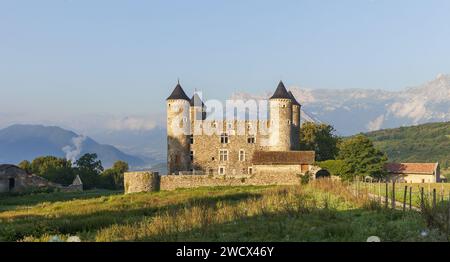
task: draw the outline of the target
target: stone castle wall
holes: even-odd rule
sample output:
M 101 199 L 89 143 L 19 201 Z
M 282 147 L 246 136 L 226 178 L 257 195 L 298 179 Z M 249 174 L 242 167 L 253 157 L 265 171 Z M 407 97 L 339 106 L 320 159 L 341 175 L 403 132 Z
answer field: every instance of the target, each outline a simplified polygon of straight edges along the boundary
M 160 190 L 160 175 L 156 172 L 152 172 L 145 171 L 141 172 L 128 172 L 124 173 L 124 186 L 125 194 L 131 193 L 146 192 L 152 192 Z
M 291 131 L 293 124 L 293 117 L 292 119 L 293 110 L 292 101 L 289 99 L 272 99 L 269 101 L 270 127 L 271 132 L 269 136 L 270 144 L 269 150 L 274 151 L 288 151 L 292 149 L 291 145 L 292 137 Z
M 223 167 L 225 171 L 225 175 L 245 175 L 249 173 L 249 169 L 252 165 L 252 160 L 253 152 L 257 150 L 263 150 L 266 148 L 264 144 L 267 140 L 267 136 L 261 135 L 261 132 L 250 132 L 249 128 L 254 128 L 259 129 L 261 125 L 266 124 L 266 122 L 249 121 L 243 122 L 232 122 L 222 121 L 217 125 L 222 126 L 228 135 L 228 143 L 222 144 L 221 139 L 220 132 L 212 135 L 193 135 L 194 143 L 190 146 L 193 153 L 192 170 L 201 171 L 206 174 L 218 174 L 219 167 Z M 220 150 L 226 150 L 227 154 L 227 160 L 223 161 L 220 157 Z M 254 134 L 255 143 L 248 143 L 248 138 Z M 244 134 L 238 134 L 239 124 L 244 128 Z M 240 160 L 239 156 L 241 149 L 244 153 L 244 158 Z M 213 122 L 207 121 L 204 125 L 213 125 Z
M 237 176 L 209 175 L 177 175 L 161 176 L 161 190 L 173 190 L 181 188 L 194 188 L 201 187 L 224 186 L 233 186 L 256 185 L 293 185 L 300 184 L 300 179 L 298 175 L 291 173 L 279 174 L 281 173 L 272 174 L 267 173 L 263 174 L 258 174 Z
M 279 172 L 275 173 L 262 173 L 250 175 L 229 176 L 225 175 L 166 175 L 160 176 L 159 174 L 145 171 L 142 172 L 128 172 L 124 174 L 125 194 L 141 192 L 153 192 L 161 190 L 173 190 L 181 188 L 213 187 L 216 186 L 233 186 L 256 185 L 295 185 L 300 184 L 300 176 L 294 172 L 286 173 Z
M 189 113 L 190 105 L 188 101 L 184 100 L 168 100 L 166 109 L 167 113 L 167 136 L 168 150 L 167 154 L 168 160 L 168 169 L 169 173 L 181 171 L 185 171 L 190 169 L 190 145 L 189 140 L 190 126 Z

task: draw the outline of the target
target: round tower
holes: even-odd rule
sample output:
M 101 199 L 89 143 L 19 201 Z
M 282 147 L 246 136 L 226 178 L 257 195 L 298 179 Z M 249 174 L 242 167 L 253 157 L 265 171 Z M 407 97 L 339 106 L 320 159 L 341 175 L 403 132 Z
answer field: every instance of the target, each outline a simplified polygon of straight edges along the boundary
M 292 121 L 291 146 L 291 150 L 300 150 L 300 130 L 301 118 L 300 120 L 301 114 L 301 107 L 300 103 L 296 100 L 292 92 L 290 90 L 289 93 L 290 97 L 291 95 L 292 105 Z
M 205 112 L 204 108 L 205 106 L 201 98 L 202 97 L 197 94 L 199 93 L 195 93 L 192 97 L 190 101 L 190 112 L 191 134 L 194 135 L 201 135 L 202 131 L 201 126 L 201 124 L 205 117 Z
M 167 123 L 167 160 L 168 174 L 176 174 L 180 171 L 190 171 L 190 104 L 190 100 L 179 83 L 178 83 L 170 96 L 166 99 Z
M 270 120 L 269 141 L 269 150 L 274 151 L 291 151 L 292 118 L 293 110 L 291 97 L 285 87 L 281 80 L 274 94 L 269 100 L 269 116 Z

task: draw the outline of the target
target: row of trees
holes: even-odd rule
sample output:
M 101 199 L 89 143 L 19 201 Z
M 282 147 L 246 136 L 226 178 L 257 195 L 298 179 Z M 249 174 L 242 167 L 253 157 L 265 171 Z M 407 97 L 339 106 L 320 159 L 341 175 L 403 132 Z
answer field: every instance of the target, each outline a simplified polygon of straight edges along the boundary
M 29 173 L 32 173 L 43 177 L 52 182 L 64 185 L 66 186 L 71 184 L 76 176 L 79 175 L 83 183 L 84 188 L 88 189 L 93 188 L 101 188 L 114 190 L 123 188 L 123 176 L 124 172 L 128 171 L 129 167 L 127 163 L 123 161 L 116 161 L 112 167 L 105 170 L 100 160 L 97 159 L 97 154 L 88 154 L 90 153 L 82 155 L 74 164 L 69 160 L 52 156 L 46 156 L 38 157 L 31 161 L 24 160 L 18 166 Z
M 340 177 L 344 180 L 351 180 L 357 177 L 371 177 L 377 179 L 383 179 L 387 174 L 384 167 L 388 159 L 386 154 L 377 149 L 369 138 L 361 134 L 350 138 L 343 139 L 337 136 L 334 129 L 331 125 L 323 124 L 318 124 L 307 122 L 302 125 L 301 130 L 301 146 L 302 150 L 314 150 L 316 153 L 316 160 L 318 165 L 323 168 L 328 170 L 332 174 Z

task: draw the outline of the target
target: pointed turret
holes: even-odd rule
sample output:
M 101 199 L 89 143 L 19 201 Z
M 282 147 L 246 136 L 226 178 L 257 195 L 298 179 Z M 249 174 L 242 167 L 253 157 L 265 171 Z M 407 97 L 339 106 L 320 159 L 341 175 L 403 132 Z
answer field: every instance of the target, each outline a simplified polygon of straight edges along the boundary
M 289 91 L 289 94 L 292 101 L 292 104 L 297 106 L 301 106 L 299 102 L 297 101 L 295 97 L 291 91 Z
M 179 82 L 178 82 L 175 88 L 171 94 L 167 99 L 168 100 L 185 100 L 190 101 L 189 97 L 186 94 L 181 86 Z
M 269 150 L 274 151 L 289 151 L 291 148 L 291 132 L 293 109 L 292 100 L 291 96 L 285 87 L 282 81 L 280 81 L 277 88 L 272 96 L 269 101 L 269 118 L 270 122 L 269 143 Z
M 190 100 L 190 106 L 193 107 L 203 107 L 205 106 L 202 100 L 198 94 L 196 93 L 195 93 Z
M 285 84 L 281 81 L 280 81 L 277 88 L 274 93 L 270 99 L 291 99 L 291 97 L 288 92 L 284 85 Z
M 168 97 L 166 102 L 167 106 L 167 137 L 168 141 L 167 156 L 167 165 L 169 174 L 176 174 L 181 171 L 186 171 L 190 169 L 190 141 L 189 137 L 191 132 L 190 121 L 190 100 L 184 91 L 179 82 L 178 82 L 175 88 L 169 97 Z

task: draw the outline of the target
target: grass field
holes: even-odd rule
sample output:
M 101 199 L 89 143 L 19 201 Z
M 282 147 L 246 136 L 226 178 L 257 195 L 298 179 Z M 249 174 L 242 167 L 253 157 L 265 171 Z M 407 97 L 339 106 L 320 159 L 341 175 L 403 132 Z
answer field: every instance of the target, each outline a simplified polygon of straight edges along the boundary
M 383 209 L 366 197 L 356 198 L 342 183 L 323 180 L 306 186 L 226 187 L 203 188 L 123 195 L 119 192 L 99 191 L 89 191 L 81 193 L 63 194 L 59 193 L 9 197 L 0 197 L 0 241 L 48 241 L 54 234 L 64 239 L 72 235 L 77 235 L 84 241 L 365 241 L 369 236 L 376 235 L 384 241 L 446 241 L 445 236 L 436 229 L 427 229 L 425 220 L 416 212 L 403 212 Z M 420 235 L 423 230 L 430 232 L 425 236 Z
M 450 181 L 450 168 L 446 169 L 441 169 L 441 177 L 443 177 L 447 178 L 448 181 Z

